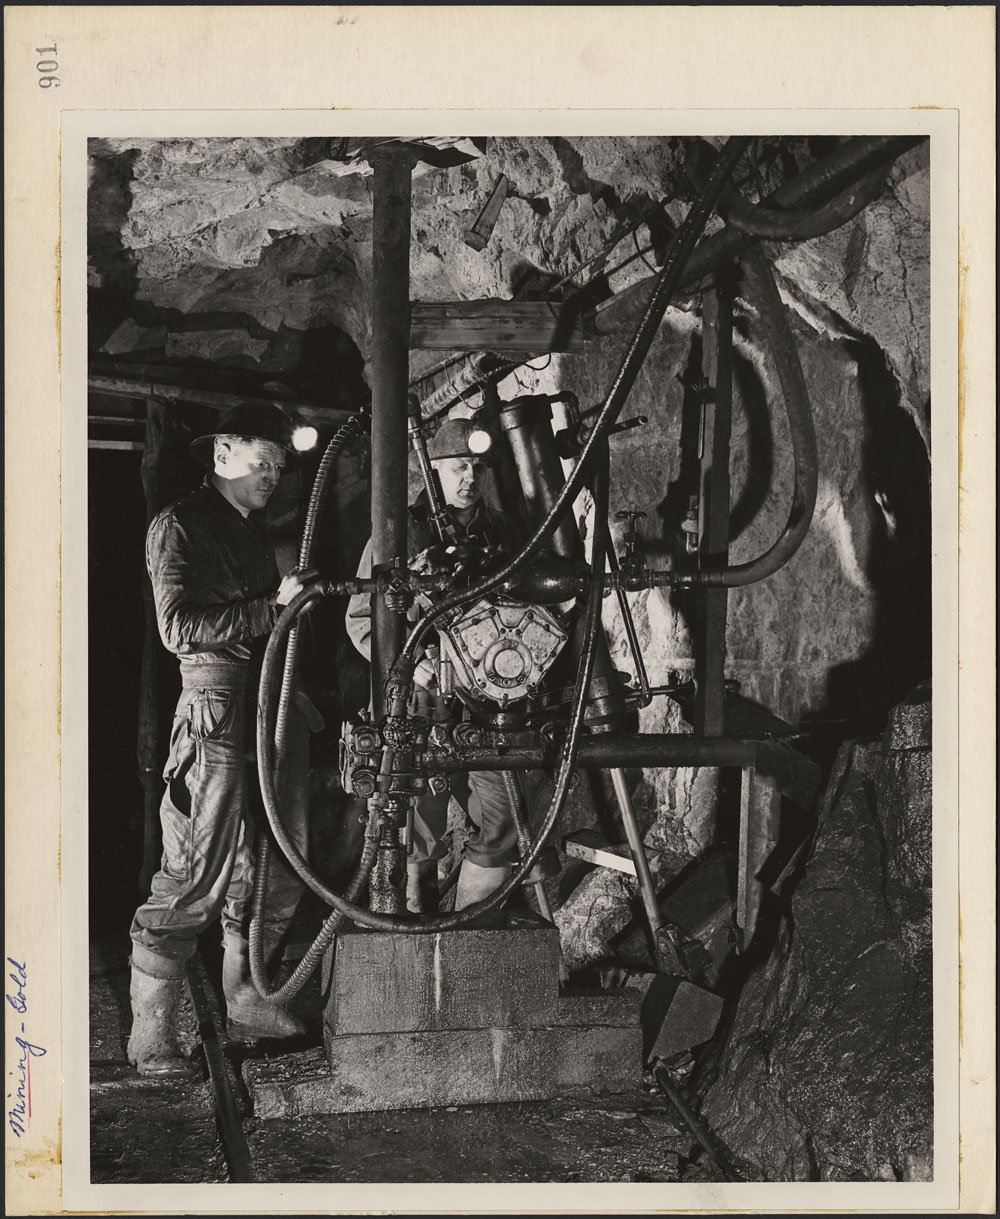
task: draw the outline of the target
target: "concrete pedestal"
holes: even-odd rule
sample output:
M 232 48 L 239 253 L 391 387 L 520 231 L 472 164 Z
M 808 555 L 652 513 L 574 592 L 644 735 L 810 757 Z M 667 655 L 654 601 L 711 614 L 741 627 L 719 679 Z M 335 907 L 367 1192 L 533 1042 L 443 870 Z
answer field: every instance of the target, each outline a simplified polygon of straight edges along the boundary
M 354 930 L 340 935 L 323 965 L 325 1061 L 316 1053 L 246 1064 L 245 1072 L 258 1118 L 545 1099 L 585 1086 L 616 1092 L 640 1084 L 642 1052 L 638 991 L 558 994 L 558 931 L 531 914 L 505 913 L 460 930 L 420 936 Z

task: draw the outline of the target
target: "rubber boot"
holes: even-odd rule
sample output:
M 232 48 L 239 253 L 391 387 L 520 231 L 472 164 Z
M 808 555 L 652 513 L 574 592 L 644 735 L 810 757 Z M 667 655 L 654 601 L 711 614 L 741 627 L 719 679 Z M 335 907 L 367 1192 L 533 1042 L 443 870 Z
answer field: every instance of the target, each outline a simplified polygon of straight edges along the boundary
M 467 859 L 463 859 L 458 878 L 454 910 L 460 910 L 483 900 L 503 884 L 508 874 L 508 866 L 486 867 L 477 864 Z
M 413 913 L 433 914 L 439 910 L 439 897 L 438 860 L 410 861 L 407 865 L 407 909 Z
M 227 931 L 223 937 L 224 954 L 222 979 L 231 1036 L 250 1041 L 266 1038 L 280 1039 L 300 1036 L 305 1033 L 305 1025 L 284 1008 L 261 997 L 254 986 L 249 966 L 249 943 L 242 935 Z M 277 944 L 265 937 L 264 944 L 265 962 Z
M 130 991 L 133 1021 L 127 1048 L 128 1061 L 137 1068 L 139 1075 L 178 1078 L 200 1077 L 200 1070 L 182 1053 L 178 1038 L 178 1010 L 181 998 L 183 977 L 165 978 L 153 977 L 131 962 L 131 984 Z

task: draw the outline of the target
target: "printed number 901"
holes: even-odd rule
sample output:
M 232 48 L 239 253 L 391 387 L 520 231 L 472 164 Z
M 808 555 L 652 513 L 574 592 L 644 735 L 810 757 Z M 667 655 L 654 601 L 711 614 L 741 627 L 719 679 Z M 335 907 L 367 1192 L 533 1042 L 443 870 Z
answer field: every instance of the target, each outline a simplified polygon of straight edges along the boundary
M 40 75 L 38 81 L 39 88 L 59 87 L 60 83 L 59 77 L 53 74 L 58 70 L 58 62 L 53 58 L 47 58 L 50 54 L 54 56 L 57 52 L 57 46 L 43 48 L 36 48 L 36 53 L 41 57 L 36 64 L 36 68 Z

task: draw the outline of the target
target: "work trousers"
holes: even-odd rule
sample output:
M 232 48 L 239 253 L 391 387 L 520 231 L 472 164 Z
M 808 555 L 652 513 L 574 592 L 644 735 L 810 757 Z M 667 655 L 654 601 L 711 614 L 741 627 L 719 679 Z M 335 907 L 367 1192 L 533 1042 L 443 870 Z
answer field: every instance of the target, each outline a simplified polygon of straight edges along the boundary
M 413 815 L 413 852 L 410 858 L 412 862 L 441 859 L 448 853 L 444 840 L 448 825 L 448 807 L 451 795 L 467 813 L 474 827 L 465 847 L 464 856 L 482 867 L 496 867 L 508 864 L 517 857 L 517 839 L 509 800 L 502 776 L 499 772 L 476 771 L 451 775 L 450 790 L 437 795 L 415 797 Z M 410 706 L 410 713 L 423 716 L 432 722 L 448 718 L 446 704 L 439 695 L 418 686 Z
M 246 936 L 250 922 L 256 830 L 266 823 L 248 731 L 255 718 L 255 691 L 243 689 L 184 688 L 175 711 L 160 814 L 163 840 L 161 867 L 153 879 L 149 899 L 136 911 L 131 930 L 134 963 L 153 976 L 172 977 L 182 975 L 185 963 L 196 951 L 198 935 L 221 915 L 224 931 Z M 279 802 L 284 826 L 304 857 L 308 847 L 308 724 L 297 706 L 290 706 L 284 763 L 280 773 Z M 263 927 L 266 938 L 275 943 L 289 926 L 304 885 L 272 843 Z

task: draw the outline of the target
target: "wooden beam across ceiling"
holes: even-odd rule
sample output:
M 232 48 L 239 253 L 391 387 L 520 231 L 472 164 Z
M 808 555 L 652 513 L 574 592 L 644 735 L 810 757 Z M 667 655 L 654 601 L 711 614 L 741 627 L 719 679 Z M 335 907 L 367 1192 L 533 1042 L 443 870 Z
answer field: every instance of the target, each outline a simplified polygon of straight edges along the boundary
M 580 324 L 565 308 L 545 301 L 518 301 L 487 299 L 470 301 L 410 302 L 410 348 L 481 352 L 486 351 L 542 354 L 555 351 L 580 351 L 585 341 Z

